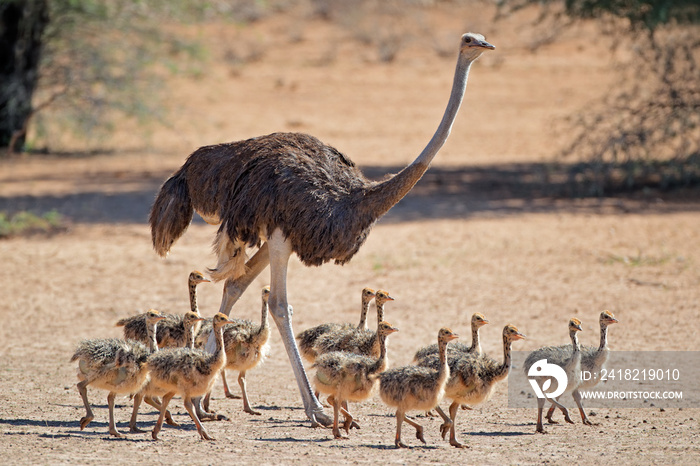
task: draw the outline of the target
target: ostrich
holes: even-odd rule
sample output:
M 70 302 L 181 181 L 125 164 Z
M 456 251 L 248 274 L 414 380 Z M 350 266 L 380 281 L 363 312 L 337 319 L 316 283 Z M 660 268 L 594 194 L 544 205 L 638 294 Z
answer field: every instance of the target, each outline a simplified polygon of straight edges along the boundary
M 456 425 L 457 407 L 463 403 L 478 404 L 487 401 L 493 394 L 496 384 L 508 376 L 511 366 L 511 343 L 526 337 L 513 325 L 506 325 L 503 330 L 503 349 L 504 355 L 502 363 L 484 354 L 464 352 L 448 352 L 447 356 L 451 374 L 445 388 L 445 397 L 452 400 L 449 410 L 449 418 L 439 406 L 435 407 L 445 422 L 440 428 L 444 440 L 448 429 L 450 433 L 450 444 L 458 448 L 467 447 L 456 440 Z M 439 365 L 439 360 L 436 354 L 431 354 L 420 360 L 419 366 L 436 369 Z
M 600 344 L 597 348 L 588 346 L 581 346 L 581 367 L 583 371 L 593 374 L 600 374 L 606 363 L 609 352 L 609 348 L 607 342 L 607 334 L 608 326 L 619 322 L 610 311 L 606 311 L 601 312 L 599 319 L 600 331 Z M 580 393 L 580 389 L 590 389 L 599 383 L 600 376 L 592 377 L 588 380 L 582 380 L 579 386 L 573 390 L 572 395 L 577 405 L 584 424 L 589 426 L 598 425 L 588 418 L 582 405 L 582 398 Z M 552 403 L 549 410 L 545 416 L 549 423 L 558 423 L 552 419 L 556 405 Z M 572 346 L 566 345 L 562 348 L 571 352 Z
M 387 368 L 387 356 L 386 339 L 389 334 L 399 331 L 387 322 L 383 321 L 378 324 L 378 333 L 380 341 L 380 354 L 378 358 L 374 358 L 342 351 L 327 353 L 318 357 L 312 367 L 316 369 L 314 381 L 316 389 L 329 395 L 329 401 L 333 405 L 334 413 L 333 433 L 335 438 L 341 438 L 338 422 L 339 412 L 343 412 L 345 419 L 344 427 L 347 434 L 353 423 L 353 418 L 349 413 L 346 407 L 340 407 L 348 401 L 363 401 L 371 395 L 379 374 Z
M 446 384 L 450 377 L 450 367 L 446 356 L 447 344 L 459 336 L 444 326 L 438 333 L 439 362 L 437 368 L 409 365 L 388 370 L 380 374 L 380 397 L 388 405 L 396 408 L 396 426 L 395 447 L 400 448 L 408 448 L 401 440 L 401 428 L 404 420 L 416 429 L 416 437 L 424 443 L 423 427 L 408 417 L 405 413 L 410 410 L 429 410 L 437 406 L 444 394 Z
M 470 346 L 456 342 L 451 344 L 449 348 L 448 355 L 455 353 L 456 354 L 466 353 L 480 355 L 482 352 L 479 336 L 479 329 L 490 322 L 480 313 L 473 313 L 471 320 L 472 342 Z M 414 356 L 414 362 L 419 364 L 421 360 L 425 359 L 432 355 L 436 355 L 438 351 L 438 344 L 432 344 L 418 350 Z
M 331 332 L 336 331 L 341 329 L 354 328 L 353 324 L 345 323 L 324 323 L 305 330 L 297 334 L 298 345 L 302 357 L 311 363 L 315 361 L 317 355 L 314 347 L 319 338 Z M 371 300 L 375 298 L 376 293 L 372 288 L 365 287 L 362 291 L 362 303 L 360 321 L 357 327 L 359 329 L 367 329 L 366 318 Z
M 529 374 L 530 368 L 541 360 L 545 359 L 548 364 L 554 364 L 560 366 L 564 371 L 566 375 L 567 385 L 565 390 L 559 397 L 572 392 L 581 384 L 581 366 L 582 354 L 580 345 L 578 339 L 577 332 L 582 331 L 581 321 L 573 317 L 568 324 L 570 338 L 572 343 L 568 350 L 565 346 L 550 346 L 541 348 L 534 351 L 529 354 L 524 363 L 523 368 L 525 374 Z M 545 398 L 538 398 L 538 414 L 537 419 L 536 432 L 546 434 L 542 422 L 542 413 L 545 402 Z M 570 417 L 567 408 L 554 398 L 547 398 L 552 404 L 558 406 L 564 415 L 566 422 L 574 424 Z M 546 377 L 535 377 L 541 388 L 548 378 Z
M 114 415 L 114 402 L 117 394 L 136 394 L 148 381 L 147 358 L 157 346 L 156 339 L 156 331 L 157 323 L 165 318 L 159 311 L 151 309 L 145 313 L 148 337 L 151 341 L 149 350 L 142 342 L 132 340 L 108 339 L 98 339 L 82 340 L 69 361 L 78 361 L 77 375 L 79 380 L 77 387 L 83 401 L 87 414 L 79 420 L 81 431 L 95 418 L 87 397 L 87 389 L 88 385 L 108 391 L 109 425 L 109 434 L 116 437 L 125 436 L 117 430 Z
M 165 320 L 158 325 L 157 340 L 159 348 L 168 347 L 181 347 L 189 345 L 186 327 L 183 321 L 183 315 L 177 314 L 164 314 Z M 150 341 L 146 329 L 146 321 L 144 313 L 138 315 L 120 319 L 115 326 L 124 326 L 124 339 L 132 339 L 149 345 Z M 188 278 L 188 285 L 190 301 L 190 310 L 200 317 L 197 301 L 197 287 L 200 283 L 211 282 L 200 271 L 192 271 Z M 196 325 L 193 330 L 195 336 L 199 332 L 199 321 Z
M 197 349 L 186 347 L 156 352 L 147 358 L 146 367 L 150 371 L 151 381 L 156 390 L 165 392 L 161 404 L 160 415 L 152 432 L 152 438 L 157 441 L 170 400 L 177 394 L 182 395 L 185 407 L 195 424 L 201 438 L 205 440 L 214 440 L 203 427 L 193 405 L 193 398 L 202 396 L 210 391 L 217 374 L 222 370 L 226 363 L 226 356 L 223 339 L 223 326 L 232 322 L 225 315 L 218 313 L 213 318 L 213 332 L 215 336 L 216 348 L 214 352 L 210 353 Z
M 281 334 L 303 401 L 305 412 L 314 425 L 330 425 L 332 421 L 314 395 L 295 340 L 292 324 L 292 309 L 288 302 L 286 287 L 288 260 L 294 252 L 306 266 L 318 266 L 331 260 L 342 265 L 350 260 L 365 241 L 374 223 L 407 194 L 427 170 L 448 136 L 463 99 L 471 65 L 484 51 L 495 49 L 480 34 L 468 33 L 462 35 L 451 94 L 443 117 L 434 135 L 417 158 L 397 174 L 379 182 L 368 180 L 347 156 L 309 135 L 297 133 L 276 133 L 236 142 L 201 147 L 191 154 L 181 168 L 163 184 L 154 202 L 149 219 L 154 250 L 161 256 L 166 256 L 172 245 L 187 229 L 195 211 L 208 223 L 220 225 L 214 243 L 214 249 L 218 262 L 211 275 L 215 281 L 225 280 L 223 296 L 219 311 L 227 315 L 245 290 L 266 266 L 270 265 L 270 312 Z M 255 254 L 246 261 L 245 247 L 257 248 Z M 205 346 L 211 351 L 215 347 L 211 336 Z
M 149 380 L 143 388 L 137 393 L 134 396 L 132 415 L 130 419 L 130 431 L 135 433 L 144 432 L 137 427 L 137 421 L 138 411 L 142 401 L 156 408 L 160 413 L 161 409 L 161 402 L 157 397 L 164 396 L 167 392 L 159 389 Z M 194 348 L 194 328 L 204 319 L 193 311 L 189 311 L 183 316 L 182 320 L 184 327 L 184 341 L 188 342 L 185 347 Z M 170 413 L 166 408 L 165 415 L 165 422 L 173 426 L 179 426 L 179 424 L 173 420 Z M 158 351 L 157 341 L 154 334 L 149 348 L 152 354 Z

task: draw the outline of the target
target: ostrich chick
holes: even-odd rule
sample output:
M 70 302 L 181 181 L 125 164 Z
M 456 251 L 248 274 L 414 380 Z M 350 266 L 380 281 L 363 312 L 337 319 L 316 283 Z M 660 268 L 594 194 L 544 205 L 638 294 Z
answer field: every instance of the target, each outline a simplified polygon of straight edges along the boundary
M 228 386 L 225 373 L 226 369 L 239 370 L 238 380 L 242 395 L 245 413 L 260 415 L 261 413 L 252 409 L 249 402 L 246 385 L 246 371 L 251 370 L 264 361 L 269 353 L 268 301 L 270 292 L 269 285 L 262 288 L 262 300 L 261 321 L 259 325 L 249 320 L 233 319 L 231 323 L 226 325 L 223 331 L 224 345 L 226 353 L 226 364 L 221 373 L 226 398 L 235 398 Z M 210 392 L 203 399 L 203 407 L 206 412 L 209 408 Z
M 325 323 L 305 330 L 297 334 L 296 338 L 298 342 L 300 352 L 303 358 L 312 363 L 316 360 L 317 354 L 314 347 L 318 340 L 321 336 L 341 329 L 352 328 L 352 324 L 346 323 L 342 324 L 336 323 Z M 357 327 L 359 329 L 366 329 L 366 319 L 370 303 L 375 296 L 375 291 L 367 287 L 362 290 L 360 322 Z
M 578 319 L 572 318 L 568 323 L 569 334 L 572 344 L 567 350 L 565 346 L 551 346 L 541 348 L 530 353 L 526 359 L 523 367 L 525 374 L 529 376 L 530 368 L 536 365 L 540 360 L 546 360 L 546 364 L 554 364 L 562 368 L 566 374 L 567 384 L 565 391 L 558 396 L 560 396 L 570 393 L 577 388 L 581 381 L 581 353 L 578 339 L 577 332 L 582 331 L 581 323 Z M 542 413 L 546 399 L 538 397 L 538 411 L 536 432 L 541 433 L 546 433 L 543 427 L 542 420 Z M 553 397 L 547 397 L 553 404 L 560 408 L 565 417 L 566 422 L 573 424 L 566 407 L 559 403 L 557 399 Z M 534 377 L 540 387 L 548 380 L 552 377 Z
M 395 447 L 400 448 L 408 448 L 405 444 L 401 442 L 401 428 L 404 420 L 416 428 L 416 437 L 424 443 L 423 427 L 408 417 L 405 413 L 410 410 L 421 410 L 426 411 L 434 408 L 439 402 L 443 395 L 445 386 L 450 375 L 450 369 L 447 362 L 446 353 L 447 344 L 459 336 L 447 328 L 443 328 L 438 332 L 439 369 L 415 366 L 406 366 L 388 370 L 380 374 L 380 395 L 383 401 L 388 405 L 396 408 L 396 426 Z
M 162 399 L 160 415 L 151 435 L 156 440 L 163 423 L 167 406 L 172 398 L 177 394 L 183 396 L 185 407 L 193 420 L 202 439 L 214 440 L 203 427 L 193 408 L 192 398 L 202 396 L 209 392 L 217 374 L 222 370 L 226 363 L 226 354 L 224 350 L 223 335 L 223 326 L 231 322 L 225 314 L 217 313 L 213 319 L 213 325 L 216 342 L 216 350 L 212 353 L 197 349 L 179 348 L 155 353 L 148 358 L 147 365 L 151 375 L 151 379 L 155 386 L 166 393 Z
M 600 374 L 607 360 L 609 352 L 609 348 L 607 342 L 607 334 L 608 326 L 619 322 L 614 316 L 612 312 L 606 310 L 601 313 L 599 318 L 600 330 L 600 343 L 598 347 L 584 346 L 581 347 L 581 370 L 593 374 Z M 600 377 L 591 377 L 587 380 L 582 380 L 579 386 L 573 390 L 572 394 L 581 415 L 583 424 L 591 426 L 599 423 L 594 423 L 588 418 L 582 405 L 582 398 L 580 393 L 580 389 L 589 389 L 594 387 L 600 381 Z M 546 418 L 549 423 L 557 424 L 552 418 L 556 405 L 552 403 L 547 413 Z M 570 352 L 572 348 L 569 344 L 562 348 Z
M 449 419 L 438 405 L 437 410 L 445 422 L 441 426 L 441 433 L 444 440 L 448 429 L 450 432 L 450 444 L 458 448 L 466 447 L 456 440 L 456 420 L 459 404 L 478 404 L 487 401 L 493 393 L 497 382 L 504 380 L 507 376 L 511 367 L 511 345 L 513 341 L 524 339 L 526 335 L 522 335 L 514 325 L 506 325 L 503 330 L 503 348 L 504 356 L 502 364 L 491 357 L 482 354 L 468 353 L 459 354 L 448 351 L 447 357 L 450 368 L 450 377 L 446 385 L 444 397 L 452 400 L 449 410 Z M 433 355 L 422 360 L 419 365 L 436 369 L 440 361 L 437 357 Z
M 179 314 L 168 314 L 164 313 L 165 320 L 158 325 L 157 338 L 159 348 L 168 347 L 182 347 L 187 346 L 188 342 L 186 336 L 185 326 L 183 322 L 183 316 Z M 124 339 L 133 339 L 148 344 L 148 339 L 145 320 L 143 314 L 121 319 L 116 323 L 116 326 L 124 326 Z M 190 303 L 190 310 L 200 316 L 197 301 L 197 285 L 206 282 L 211 282 L 201 272 L 193 271 L 188 278 L 188 284 Z M 198 331 L 198 327 L 194 327 L 194 334 L 196 335 Z
M 389 334 L 399 331 L 383 320 L 378 326 L 378 332 L 380 344 L 380 358 L 375 358 L 344 352 L 332 352 L 321 355 L 312 366 L 316 371 L 313 381 L 317 391 L 329 395 L 329 400 L 334 408 L 334 414 L 333 433 L 335 438 L 342 438 L 338 425 L 339 413 L 341 409 L 345 417 L 344 427 L 347 434 L 353 422 L 353 418 L 346 409 L 342 408 L 342 404 L 348 401 L 363 401 L 371 395 L 379 374 L 385 370 L 387 366 L 386 338 Z
M 75 351 L 70 361 L 78 361 L 78 369 L 77 373 L 79 381 L 77 387 L 83 401 L 87 413 L 80 421 L 81 431 L 95 418 L 87 396 L 87 389 L 88 385 L 108 391 L 109 425 L 109 433 L 114 437 L 124 437 L 117 429 L 114 417 L 114 401 L 117 394 L 133 394 L 139 391 L 148 380 L 148 372 L 146 366 L 146 362 L 151 352 L 143 343 L 131 340 L 109 339 L 93 339 L 82 341 Z M 150 310 L 144 314 L 148 334 L 155 346 L 155 335 L 157 323 L 165 318 L 156 310 Z
M 469 346 L 463 343 L 455 342 L 448 346 L 448 355 L 460 353 L 467 353 L 482 354 L 481 345 L 479 335 L 479 329 L 490 322 L 480 313 L 473 313 L 471 320 L 472 343 Z M 414 356 L 414 362 L 420 365 L 420 361 L 431 355 L 438 355 L 438 344 L 432 344 L 418 350 Z
M 142 401 L 144 401 L 155 408 L 160 412 L 162 406 L 160 401 L 157 397 L 163 397 L 167 392 L 159 388 L 149 379 L 148 383 L 137 393 L 134 396 L 132 415 L 129 423 L 131 432 L 144 432 L 137 427 L 137 421 L 138 411 Z M 194 348 L 194 327 L 204 319 L 194 312 L 188 311 L 183 318 L 183 322 L 185 329 L 185 339 L 188 343 L 187 348 Z M 180 426 L 172 418 L 170 412 L 166 409 L 165 416 L 165 422 L 173 426 Z M 153 352 L 159 351 L 154 337 L 150 350 Z
M 318 354 L 341 351 L 378 358 L 380 354 L 380 345 L 377 332 L 365 329 L 357 328 L 345 328 L 321 336 L 314 347 L 314 351 Z M 386 302 L 395 300 L 385 290 L 377 290 L 375 298 L 377 309 L 378 323 L 384 321 L 384 306 Z

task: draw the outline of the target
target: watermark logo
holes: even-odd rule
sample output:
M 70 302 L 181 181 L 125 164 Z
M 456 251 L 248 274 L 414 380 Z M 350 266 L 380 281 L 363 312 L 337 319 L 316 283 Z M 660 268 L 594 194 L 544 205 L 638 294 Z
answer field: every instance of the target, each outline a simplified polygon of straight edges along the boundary
M 533 390 L 538 398 L 556 398 L 565 392 L 567 386 L 568 380 L 566 373 L 561 367 L 555 364 L 548 363 L 546 359 L 541 359 L 534 363 L 530 368 L 528 372 L 528 380 Z M 552 392 L 547 392 L 551 388 L 552 378 L 556 380 L 557 384 L 556 389 Z M 540 388 L 537 378 L 548 377 Z

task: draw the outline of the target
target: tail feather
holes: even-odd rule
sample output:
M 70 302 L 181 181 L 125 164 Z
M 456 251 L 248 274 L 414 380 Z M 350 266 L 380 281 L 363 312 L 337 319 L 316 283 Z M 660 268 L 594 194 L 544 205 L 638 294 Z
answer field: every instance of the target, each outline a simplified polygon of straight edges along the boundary
M 150 213 L 149 221 L 151 228 L 153 247 L 159 256 L 166 257 L 173 243 L 185 232 L 192 220 L 194 211 L 189 193 L 185 174 L 180 171 L 167 180 L 161 188 L 156 198 Z

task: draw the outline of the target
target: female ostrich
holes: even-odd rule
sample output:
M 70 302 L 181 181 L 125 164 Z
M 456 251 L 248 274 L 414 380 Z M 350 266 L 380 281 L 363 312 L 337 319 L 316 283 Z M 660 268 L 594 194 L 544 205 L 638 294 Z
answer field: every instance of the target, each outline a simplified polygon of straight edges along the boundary
M 373 224 L 406 195 L 423 175 L 448 136 L 463 98 L 471 65 L 484 51 L 495 49 L 479 34 L 467 33 L 462 36 L 453 84 L 446 110 L 436 132 L 416 160 L 397 174 L 380 182 L 369 181 L 348 157 L 306 133 L 277 133 L 241 141 L 202 147 L 190 155 L 184 165 L 165 182 L 155 200 L 149 219 L 154 250 L 165 257 L 173 244 L 187 229 L 195 211 L 209 223 L 220 225 L 213 245 L 219 261 L 212 273 L 213 280 L 226 280 L 219 312 L 229 315 L 231 308 L 258 274 L 269 264 L 271 279 L 270 311 L 279 329 L 302 396 L 307 416 L 317 425 L 317 419 L 329 426 L 331 421 L 314 396 L 295 341 L 286 289 L 287 266 L 291 254 L 295 253 L 305 265 L 320 265 L 331 260 L 341 265 L 350 260 L 366 239 Z M 259 248 L 246 262 L 245 251 L 246 246 Z M 213 350 L 214 342 L 210 336 L 206 349 Z

